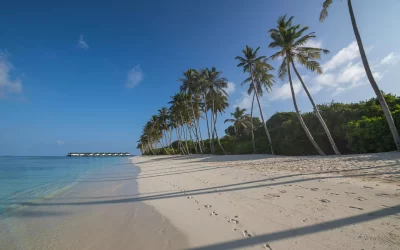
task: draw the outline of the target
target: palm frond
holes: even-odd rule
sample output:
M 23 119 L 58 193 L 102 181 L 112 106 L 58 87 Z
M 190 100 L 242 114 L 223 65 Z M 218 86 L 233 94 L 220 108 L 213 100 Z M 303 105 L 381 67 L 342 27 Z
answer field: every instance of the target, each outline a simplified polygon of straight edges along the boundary
M 320 22 L 323 22 L 325 20 L 328 15 L 328 9 L 332 3 L 332 0 L 325 0 L 322 5 L 322 9 L 320 13 L 320 17 L 319 18 Z

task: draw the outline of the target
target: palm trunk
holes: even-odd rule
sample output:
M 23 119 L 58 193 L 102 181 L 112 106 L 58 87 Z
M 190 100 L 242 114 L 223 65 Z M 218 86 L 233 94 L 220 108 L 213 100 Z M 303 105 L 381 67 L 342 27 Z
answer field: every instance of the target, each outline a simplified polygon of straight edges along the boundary
M 208 113 L 207 106 L 206 95 L 203 96 L 204 100 L 204 110 L 206 118 L 206 122 L 207 126 L 208 136 L 210 147 L 211 153 L 213 153 L 213 145 L 211 141 L 210 134 L 210 130 L 208 118 Z
M 192 132 L 192 128 L 191 124 L 190 127 L 187 123 L 186 130 L 188 131 L 189 135 L 191 141 L 193 146 L 194 146 L 195 152 L 197 154 L 198 154 L 197 147 L 193 142 Z
M 167 131 L 169 136 L 168 140 L 169 142 L 169 146 L 172 150 L 172 151 L 175 156 L 175 151 L 173 147 L 171 142 L 172 140 L 172 130 L 168 129 Z
M 214 130 L 217 140 L 218 143 L 221 149 L 225 155 L 227 155 L 226 151 L 224 149 L 219 139 L 216 128 L 217 114 L 215 114 L 214 125 Z
M 213 126 L 214 122 L 214 98 L 213 96 L 212 103 L 211 120 L 210 126 L 211 128 L 211 141 L 212 149 L 211 147 L 212 154 L 215 154 L 214 137 L 215 133 L 214 132 Z
M 257 153 L 256 150 L 255 140 L 254 136 L 254 132 L 253 115 L 253 109 L 255 98 L 255 94 L 254 92 L 253 97 L 251 109 L 251 117 L 250 115 L 251 121 L 251 133 L 252 137 L 253 153 L 255 154 Z
M 192 112 L 193 116 L 193 120 L 195 129 L 195 135 L 197 142 L 199 146 L 199 151 L 200 149 L 201 154 L 203 154 L 202 147 L 200 142 L 197 128 L 198 128 L 196 121 L 196 117 L 195 116 L 193 102 L 191 102 Z
M 336 145 L 326 124 L 320 113 L 318 108 L 313 100 L 313 99 L 301 77 L 297 70 L 293 61 L 291 61 L 291 63 L 295 72 L 303 87 L 313 107 L 315 115 L 316 115 L 324 130 L 336 155 L 340 155 L 340 153 L 336 146 Z
M 325 156 L 325 154 L 320 148 L 314 139 L 312 135 L 308 129 L 298 109 L 298 108 L 294 91 L 293 86 L 290 69 L 290 60 L 288 55 L 286 55 L 287 57 L 288 63 L 287 61 L 288 74 L 289 80 L 292 96 L 293 101 L 296 112 L 297 115 L 301 125 L 310 141 L 313 145 L 317 151 L 320 155 Z
M 236 126 L 234 124 L 235 134 L 235 138 L 233 139 L 237 140 L 238 134 L 238 130 Z
M 260 103 L 258 94 L 257 90 L 257 86 L 255 84 L 253 72 L 252 68 L 250 68 L 250 72 L 252 79 L 252 83 L 254 87 L 254 89 L 258 104 L 260 112 L 260 113 L 262 120 L 263 126 L 267 135 L 268 140 L 270 145 L 271 150 L 271 154 L 274 155 L 274 151 L 273 149 L 272 142 L 270 134 L 266 125 L 266 123 L 264 119 L 262 109 Z
M 348 0 L 348 6 L 352 24 L 353 29 L 359 49 L 364 68 L 366 72 L 369 81 L 374 91 L 381 106 L 392 134 L 395 143 L 398 151 L 400 151 L 400 137 L 387 103 L 374 78 L 368 62 L 359 31 L 356 22 L 352 6 L 351 0 Z
M 153 155 L 157 155 L 156 154 L 153 150 L 151 145 L 148 143 L 148 146 L 150 150 Z

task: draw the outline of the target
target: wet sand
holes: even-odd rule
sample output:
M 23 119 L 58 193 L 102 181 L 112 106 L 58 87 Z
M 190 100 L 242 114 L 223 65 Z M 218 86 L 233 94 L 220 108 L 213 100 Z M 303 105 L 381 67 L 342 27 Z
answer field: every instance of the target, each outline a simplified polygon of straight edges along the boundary
M 108 249 L 187 249 L 187 241 L 184 234 L 178 230 L 163 216 L 158 213 L 151 207 L 135 199 L 138 195 L 136 181 L 139 170 L 129 164 L 121 164 L 89 174 L 80 179 L 75 185 L 55 197 L 34 201 L 27 201 L 22 203 L 23 207 L 7 214 L 0 219 L 0 249 L 22 249 L 26 250 L 65 249 Z

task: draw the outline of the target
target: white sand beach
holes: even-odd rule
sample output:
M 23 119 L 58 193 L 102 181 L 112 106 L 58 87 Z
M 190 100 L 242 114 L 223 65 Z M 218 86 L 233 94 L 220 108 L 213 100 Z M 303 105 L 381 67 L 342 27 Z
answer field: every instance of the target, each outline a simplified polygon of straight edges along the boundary
M 138 181 L 140 200 L 151 206 L 187 237 L 189 249 L 215 250 L 220 249 L 308 249 L 400 249 L 400 153 L 392 153 L 320 157 L 290 157 L 259 155 L 227 156 L 145 156 L 135 157 L 130 160 L 141 169 Z

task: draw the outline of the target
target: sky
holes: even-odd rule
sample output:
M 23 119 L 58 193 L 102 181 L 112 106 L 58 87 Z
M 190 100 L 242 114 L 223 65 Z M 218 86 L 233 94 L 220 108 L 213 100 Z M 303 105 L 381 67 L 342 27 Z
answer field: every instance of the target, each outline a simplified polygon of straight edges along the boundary
M 294 23 L 309 27 L 317 36 L 309 44 L 331 50 L 320 59 L 325 73 L 319 76 L 299 66 L 299 70 L 317 103 L 326 103 L 331 101 L 354 102 L 371 98 L 374 94 L 366 78 L 350 22 L 346 1 L 334 1 L 325 22 L 320 23 L 318 19 L 322 0 L 303 1 L 293 0 L 269 0 L 239 1 L 235 0 L 169 1 L 130 1 L 96 1 L 69 1 L 62 3 L 55 1 L 6 1 L 0 9 L 0 155 L 63 155 L 72 151 L 94 152 L 101 151 L 138 153 L 136 142 L 146 121 L 162 107 L 168 105 L 170 97 L 179 91 L 179 79 L 187 68 L 216 67 L 229 81 L 229 107 L 218 121 L 218 131 L 221 136 L 228 125 L 223 123 L 236 106 L 250 109 L 251 101 L 241 83 L 246 77 L 235 60 L 245 46 L 260 47 L 260 55 L 270 56 L 276 51 L 267 47 L 270 42 L 268 30 L 275 27 L 277 18 L 282 15 L 294 16 Z M 353 5 L 359 28 L 375 78 L 383 91 L 400 95 L 400 58 L 400 35 L 395 26 L 399 21 L 400 0 L 353 0 Z M 266 118 L 279 111 L 294 111 L 287 79 L 283 80 L 277 79 L 272 91 L 262 97 L 262 110 Z M 311 111 L 311 107 L 297 80 L 293 82 L 301 112 Z M 270 61 L 277 68 L 280 61 Z M 202 129 L 205 135 L 205 124 L 201 123 Z

